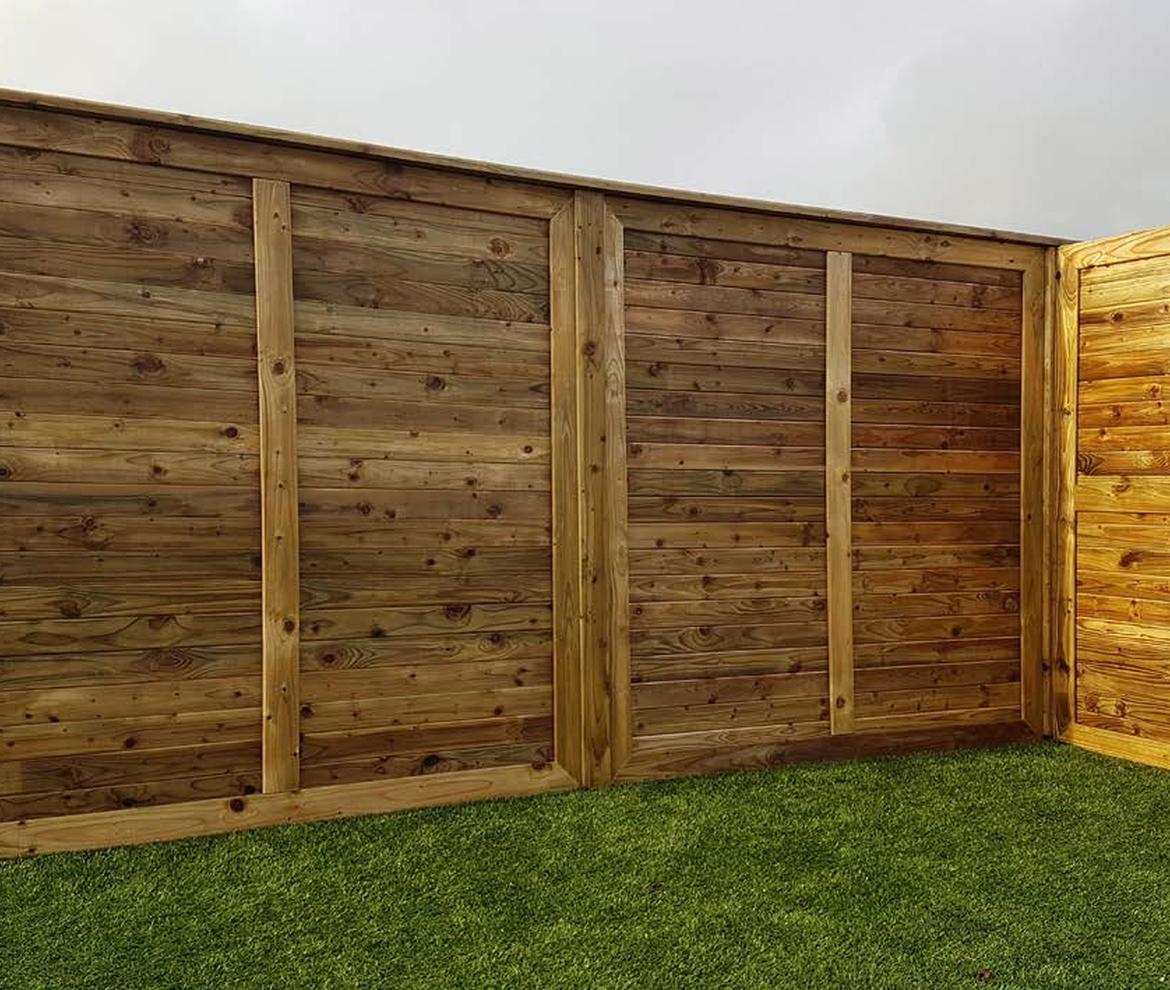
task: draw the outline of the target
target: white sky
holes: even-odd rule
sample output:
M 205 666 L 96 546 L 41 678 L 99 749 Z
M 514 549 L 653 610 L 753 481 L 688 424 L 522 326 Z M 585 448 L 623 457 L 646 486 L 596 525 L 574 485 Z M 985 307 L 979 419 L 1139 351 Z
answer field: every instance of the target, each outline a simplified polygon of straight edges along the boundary
M 571 0 L 0 0 L 0 85 L 267 125 L 538 168 L 706 191 L 1082 238 L 1170 223 L 1170 2 L 1154 0 Z

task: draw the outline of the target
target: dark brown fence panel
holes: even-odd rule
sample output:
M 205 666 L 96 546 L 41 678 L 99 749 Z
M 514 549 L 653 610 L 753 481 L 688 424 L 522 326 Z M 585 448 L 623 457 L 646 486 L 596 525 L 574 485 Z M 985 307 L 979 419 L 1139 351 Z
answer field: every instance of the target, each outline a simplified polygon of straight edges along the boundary
M 292 196 L 298 386 L 302 619 L 302 783 L 306 787 L 474 768 L 547 763 L 552 759 L 552 611 L 549 230 L 545 220 L 295 187 Z
M 1026 738 L 1042 724 L 1043 249 L 984 234 L 614 187 L 180 119 L 8 97 L 0 100 L 0 855 L 107 845 L 735 767 Z M 1146 460 L 1103 437 L 1101 457 Z
M 0 163 L 0 517 L 0 819 L 9 820 L 246 794 L 260 786 L 259 500 L 257 486 L 257 412 L 250 182 L 232 177 L 55 152 L 1 147 Z
M 826 736 L 829 732 L 826 611 L 824 466 L 825 252 L 628 231 L 625 236 L 625 332 L 627 404 L 631 670 L 634 751 L 688 733 L 687 747 L 719 747 Z
M 855 705 L 858 731 L 1017 721 L 1020 716 L 1020 479 L 1021 279 L 1019 272 L 857 255 L 853 260 L 853 493 Z

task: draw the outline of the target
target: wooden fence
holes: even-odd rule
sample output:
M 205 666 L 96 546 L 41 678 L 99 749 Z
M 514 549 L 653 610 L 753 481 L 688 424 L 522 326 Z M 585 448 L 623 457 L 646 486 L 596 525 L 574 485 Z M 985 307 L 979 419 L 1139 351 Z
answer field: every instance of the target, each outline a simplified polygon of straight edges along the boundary
M 1045 307 L 1052 241 L 623 187 L 9 93 L 0 99 L 0 529 L 0 855 L 108 845 L 488 797 L 782 762 L 1026 738 L 1045 731 Z

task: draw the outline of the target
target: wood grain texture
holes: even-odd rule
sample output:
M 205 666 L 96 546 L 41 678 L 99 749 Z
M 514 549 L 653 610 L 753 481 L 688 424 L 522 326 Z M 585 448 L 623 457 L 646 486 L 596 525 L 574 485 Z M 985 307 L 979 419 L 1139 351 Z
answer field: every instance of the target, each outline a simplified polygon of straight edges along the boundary
M 256 179 L 253 188 L 256 270 L 257 346 L 260 404 L 260 463 L 263 570 L 263 783 L 265 793 L 292 791 L 299 787 L 300 735 L 299 646 L 300 641 L 296 386 L 294 355 L 291 207 L 288 183 Z
M 577 322 L 580 360 L 580 468 L 583 487 L 582 520 L 584 707 L 586 751 L 585 780 L 590 786 L 608 782 L 627 757 L 631 738 L 629 688 L 628 544 L 630 539 L 626 519 L 626 414 L 624 402 L 626 368 L 622 314 L 623 260 L 621 228 L 598 193 L 577 193 L 574 204 L 576 231 Z
M 1043 246 L 981 232 L 595 184 L 322 140 L 0 96 L 0 844 L 7 853 L 134 841 L 621 779 L 1020 737 L 1036 681 L 1044 430 L 1035 382 L 1043 377 Z M 1146 256 L 1120 279 L 1091 268 L 1084 310 L 1083 559 L 1079 636 L 1089 691 L 1076 709 L 1086 730 L 1159 736 L 1164 712 L 1152 671 L 1170 601 L 1170 558 L 1149 541 L 1170 516 L 1157 481 L 1170 456 L 1149 431 L 1166 428 L 1162 273 Z M 1157 236 L 1109 242 L 1135 264 Z
M 1160 397 L 1165 338 L 1159 327 L 1170 310 L 1170 263 L 1163 231 L 1112 238 L 1060 251 L 1060 321 L 1054 387 L 1061 414 L 1059 509 L 1055 616 L 1059 649 L 1054 688 L 1055 727 L 1067 741 L 1113 755 L 1166 766 L 1166 746 L 1170 739 L 1170 689 L 1163 672 L 1167 610 L 1162 558 L 1170 520 L 1166 486 L 1170 476 L 1163 450 L 1166 426 L 1156 417 L 1128 411 Z
M 830 251 L 826 258 L 826 431 L 825 452 L 827 587 L 828 594 L 830 726 L 834 735 L 852 731 L 854 719 L 853 674 L 852 514 L 851 423 L 853 288 L 851 254 Z
M 552 551 L 554 627 L 555 631 L 554 656 L 555 751 L 557 763 L 576 781 L 585 782 L 586 755 L 582 623 L 581 484 L 577 421 L 579 396 L 577 314 L 577 242 L 575 210 L 568 205 L 549 222 L 552 334 Z

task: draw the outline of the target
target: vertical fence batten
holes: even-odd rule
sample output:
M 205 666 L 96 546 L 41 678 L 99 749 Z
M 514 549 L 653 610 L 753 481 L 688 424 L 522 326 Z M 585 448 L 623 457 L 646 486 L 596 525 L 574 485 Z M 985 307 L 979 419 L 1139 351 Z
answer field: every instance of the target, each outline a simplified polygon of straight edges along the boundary
M 576 241 L 577 322 L 580 369 L 580 466 L 583 506 L 582 519 L 584 714 L 586 741 L 585 782 L 590 785 L 604 784 L 615 775 L 615 747 L 620 757 L 627 744 L 629 715 L 615 715 L 615 692 L 628 691 L 628 580 L 626 559 L 625 422 L 624 408 L 625 368 L 620 302 L 621 268 L 621 227 L 608 212 L 602 194 L 579 191 L 574 198 Z
M 299 786 L 300 727 L 299 698 L 299 545 L 298 536 L 296 387 L 294 348 L 291 218 L 289 184 L 260 178 L 252 183 L 256 280 L 256 321 L 260 408 L 260 468 L 263 588 L 263 724 L 262 753 L 264 793 L 291 791 Z
M 826 259 L 826 437 L 825 456 L 827 579 L 830 719 L 832 734 L 849 733 L 854 729 L 854 703 L 851 504 L 852 494 L 851 443 L 852 395 L 851 366 L 852 340 L 852 257 L 849 253 L 829 252 Z
M 581 597 L 581 485 L 577 429 L 579 413 L 576 236 L 574 208 L 568 203 L 550 222 L 549 245 L 550 277 L 552 456 L 552 507 L 554 647 L 555 760 L 578 782 L 584 780 L 586 760 Z

